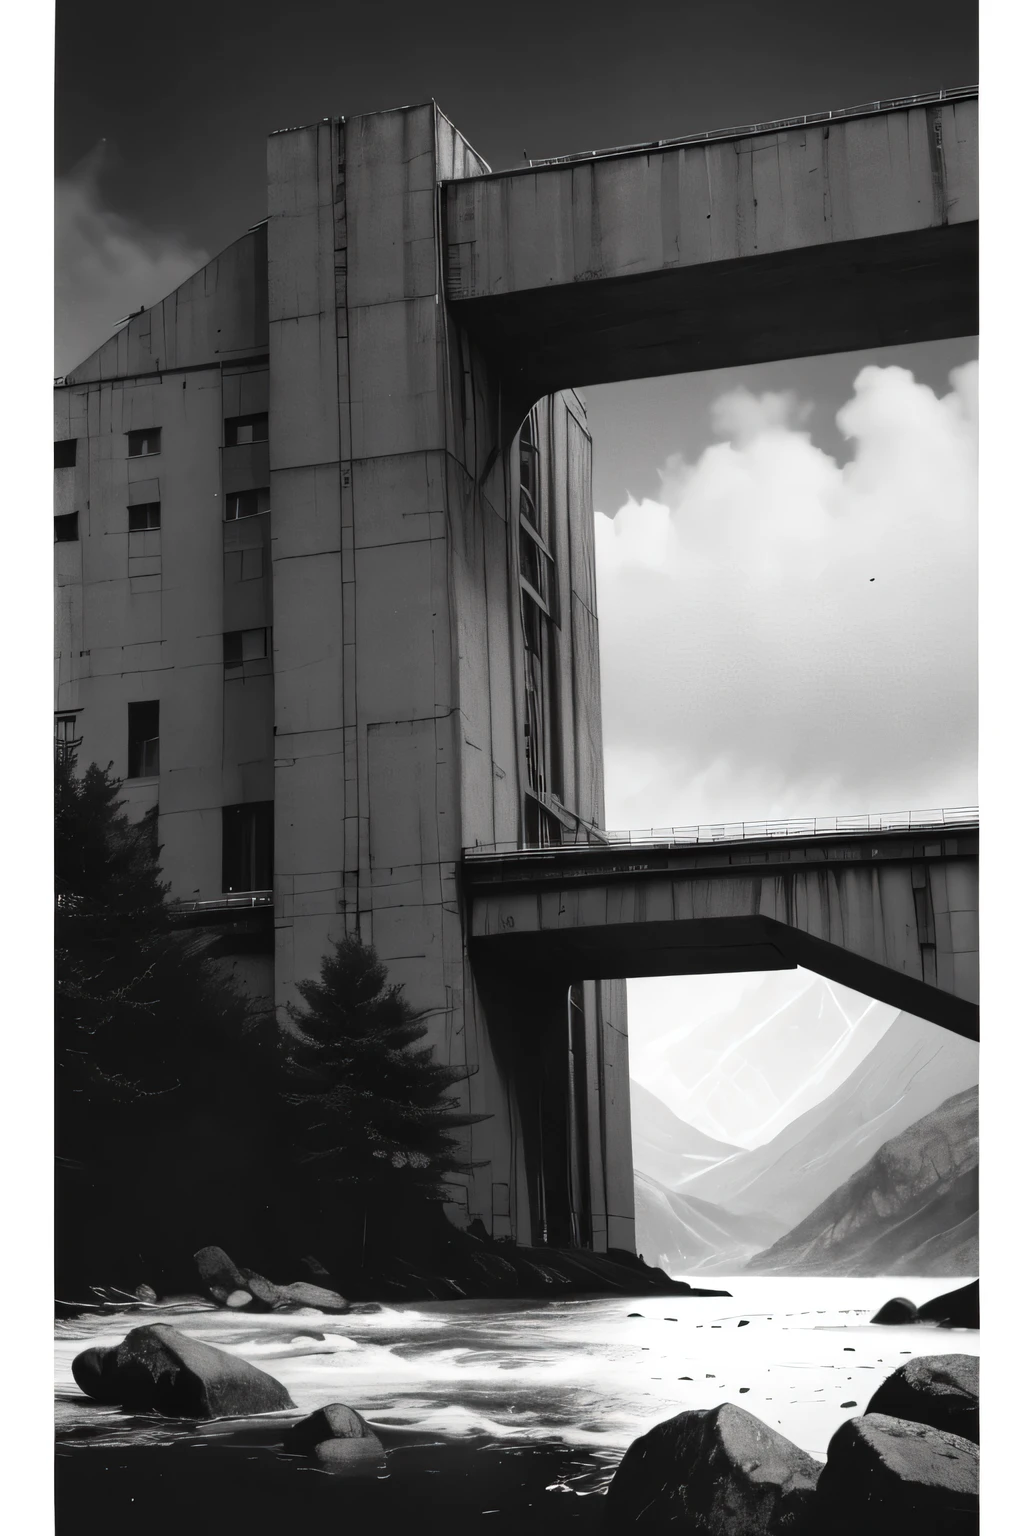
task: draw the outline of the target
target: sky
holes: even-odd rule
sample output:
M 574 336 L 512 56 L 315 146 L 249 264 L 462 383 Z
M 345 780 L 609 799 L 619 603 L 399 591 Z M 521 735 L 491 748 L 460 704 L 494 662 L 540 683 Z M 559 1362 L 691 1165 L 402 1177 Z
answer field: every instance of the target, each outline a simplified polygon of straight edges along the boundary
M 636 827 L 970 804 L 976 800 L 976 341 L 966 340 L 587 389 L 594 455 L 608 826 Z M 141 8 L 133 0 L 59 1 L 56 56 L 56 373 L 81 360 L 131 310 L 160 298 L 265 213 L 264 139 L 277 128 L 434 98 L 495 169 L 548 155 L 723 127 L 977 81 L 976 17 L 970 4 L 882 0 L 826 9 L 809 1 L 603 5 L 480 5 L 448 31 L 424 6 L 176 0 Z M 630 1026 L 638 1073 L 666 1036 L 728 1010 L 741 1038 L 764 1008 L 763 978 L 716 977 L 630 984 Z M 822 983 L 797 971 L 772 980 L 795 1000 L 817 987 L 815 1007 L 829 1007 Z M 736 1109 L 727 1139 L 751 1142 L 765 1128 Z M 849 1016 L 877 1031 L 880 1015 L 865 1004 Z M 806 1074 L 805 1050 L 793 1046 L 791 1075 Z

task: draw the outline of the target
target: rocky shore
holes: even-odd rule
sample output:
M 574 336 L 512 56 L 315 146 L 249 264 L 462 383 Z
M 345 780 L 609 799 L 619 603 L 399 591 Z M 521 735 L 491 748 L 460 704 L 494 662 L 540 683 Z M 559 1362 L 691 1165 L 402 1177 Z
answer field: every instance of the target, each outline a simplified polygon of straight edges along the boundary
M 876 1381 L 862 1411 L 831 1434 L 825 1465 L 737 1403 L 686 1409 L 632 1440 L 600 1497 L 557 1499 L 559 1456 L 551 1446 L 526 1444 L 489 1458 L 481 1447 L 401 1430 L 401 1419 L 381 1427 L 344 1402 L 302 1399 L 301 1410 L 281 1382 L 257 1366 L 160 1322 L 131 1329 L 119 1344 L 80 1351 L 71 1365 L 76 1384 L 98 1405 L 210 1423 L 222 1448 L 239 1441 L 230 1470 L 208 1441 L 204 1451 L 166 1448 L 154 1459 L 143 1443 L 104 1459 L 79 1453 L 66 1458 L 62 1482 L 77 1509 L 76 1529 L 88 1528 L 88 1507 L 103 1491 L 91 1475 L 100 1464 L 120 1474 L 103 1485 L 138 1511 L 137 1496 L 151 1506 L 150 1532 L 175 1529 L 152 1490 L 184 1474 L 195 1498 L 229 1499 L 243 1523 L 259 1529 L 291 1508 L 293 1521 L 315 1510 L 335 1520 L 341 1506 L 359 1529 L 414 1519 L 418 1529 L 450 1532 L 519 1529 L 527 1518 L 534 1533 L 574 1526 L 609 1534 L 635 1529 L 721 1536 L 899 1536 L 911 1529 L 960 1536 L 976 1531 L 978 1518 L 978 1361 L 972 1355 L 920 1353 Z M 966 1286 L 935 1299 L 916 1314 L 941 1327 L 977 1304 L 976 1287 Z M 201 1253 L 209 1289 L 227 1293 L 217 1306 L 230 1311 L 227 1283 L 254 1281 L 216 1249 Z M 296 1304 L 285 1296 L 248 1294 L 265 1310 L 292 1310 Z M 896 1298 L 874 1316 L 883 1329 L 900 1299 Z M 103 1518 L 114 1514 L 107 1495 Z

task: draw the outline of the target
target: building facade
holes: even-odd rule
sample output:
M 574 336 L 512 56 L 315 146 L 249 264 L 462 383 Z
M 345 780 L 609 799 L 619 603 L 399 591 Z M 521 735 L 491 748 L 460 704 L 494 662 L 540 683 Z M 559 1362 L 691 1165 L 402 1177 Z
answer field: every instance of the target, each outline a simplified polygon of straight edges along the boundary
M 454 321 L 444 298 L 440 186 L 487 169 L 433 104 L 286 131 L 269 140 L 267 217 L 152 310 L 138 314 L 57 386 L 55 419 L 56 733 L 85 762 L 112 763 L 133 816 L 157 806 L 164 873 L 185 919 L 211 929 L 217 951 L 248 988 L 283 1009 L 335 939 L 349 932 L 371 944 L 427 1021 L 438 1056 L 467 1070 L 461 1107 L 488 1117 L 463 1133 L 475 1169 L 451 1187 L 450 1216 L 519 1242 L 634 1249 L 624 983 L 504 973 L 473 955 L 460 862 L 464 848 L 602 839 L 603 783 L 589 436 L 583 403 L 572 390 L 533 401 L 492 367 Z

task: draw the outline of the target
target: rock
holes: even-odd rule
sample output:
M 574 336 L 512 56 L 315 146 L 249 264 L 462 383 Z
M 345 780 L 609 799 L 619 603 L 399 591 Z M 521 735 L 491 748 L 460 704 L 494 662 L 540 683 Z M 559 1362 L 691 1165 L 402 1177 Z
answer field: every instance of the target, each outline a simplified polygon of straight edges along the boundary
M 869 1400 L 865 1414 L 880 1414 L 925 1425 L 959 1436 L 975 1443 L 979 1443 L 979 1362 L 977 1357 L 966 1355 L 942 1355 L 911 1359 L 886 1379 Z
M 359 1413 L 341 1402 L 327 1405 L 299 1422 L 286 1432 L 283 1438 L 284 1449 L 289 1452 L 311 1456 L 332 1471 L 349 1475 L 375 1475 L 385 1468 L 384 1447 Z
M 200 1249 L 194 1256 L 203 1285 L 217 1301 L 224 1302 L 230 1293 L 246 1287 L 245 1275 L 220 1247 L 211 1246 Z
M 895 1325 L 912 1323 L 917 1320 L 918 1312 L 913 1302 L 903 1297 L 897 1297 L 889 1300 L 870 1320 L 875 1324 Z
M 135 1291 L 135 1296 L 140 1302 L 152 1304 L 157 1302 L 158 1298 L 157 1293 L 152 1287 L 146 1284 L 140 1284 Z
M 192 1418 L 250 1415 L 284 1410 L 295 1407 L 282 1383 L 241 1359 L 194 1339 L 163 1323 L 133 1329 L 117 1348 L 87 1350 L 73 1362 L 73 1374 L 83 1390 L 102 1401 L 119 1403 L 127 1409 Z
M 230 1308 L 242 1308 L 250 1305 L 253 1299 L 252 1295 L 246 1290 L 240 1289 L 230 1293 L 226 1298 L 226 1305 Z
M 259 1307 L 254 1310 L 272 1310 L 283 1298 L 284 1294 L 283 1289 L 256 1272 L 246 1271 L 245 1278 L 241 1283 L 241 1287 L 247 1290 Z
M 115 1404 L 120 1400 L 114 1378 L 113 1364 L 116 1351 L 110 1348 L 91 1347 L 76 1356 L 72 1363 L 72 1374 L 77 1384 L 86 1395 L 100 1402 Z
M 705 1536 L 774 1536 L 802 1530 L 822 1467 L 810 1456 L 743 1409 L 727 1403 L 713 1409 L 685 1411 L 660 1424 L 631 1444 L 614 1476 L 607 1496 L 610 1515 L 622 1524 L 652 1530 L 700 1531 Z
M 937 1322 L 945 1326 L 978 1329 L 980 1325 L 980 1296 L 979 1281 L 975 1281 L 954 1291 L 943 1294 L 926 1303 L 919 1309 L 918 1316 L 923 1320 Z
M 326 1312 L 345 1313 L 351 1309 L 347 1300 L 338 1293 L 312 1283 L 299 1281 L 290 1283 L 276 1288 L 282 1293 L 279 1301 L 274 1304 L 275 1310 L 284 1306 L 299 1306 L 315 1308 Z
M 814 1519 L 831 1536 L 908 1536 L 908 1532 L 920 1532 L 922 1536 L 976 1536 L 978 1525 L 978 1447 L 972 1442 L 926 1425 L 878 1414 L 847 1420 L 834 1434 L 828 1448 L 828 1460 L 820 1475 Z

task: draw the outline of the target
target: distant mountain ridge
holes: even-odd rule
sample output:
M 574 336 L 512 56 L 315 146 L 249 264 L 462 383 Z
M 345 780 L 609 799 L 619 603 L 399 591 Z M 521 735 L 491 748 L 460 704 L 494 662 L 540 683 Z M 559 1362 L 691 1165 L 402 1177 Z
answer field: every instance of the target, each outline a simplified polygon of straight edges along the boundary
M 630 1079 L 630 1093 L 634 1167 L 668 1189 L 674 1188 L 677 1183 L 740 1153 L 742 1149 L 715 1140 L 678 1118 L 670 1108 L 635 1079 Z
M 755 1214 L 771 1218 L 791 1230 L 870 1160 L 878 1149 L 950 1098 L 978 1084 L 978 1046 L 904 1012 L 900 1014 L 867 1056 L 827 1098 L 795 1120 L 768 1143 L 750 1151 L 741 1150 L 718 1163 L 668 1182 L 676 1194 L 705 1201 L 738 1215 Z
M 891 1274 L 976 1275 L 978 1267 L 978 1090 L 975 1086 L 953 1096 L 878 1149 L 869 1161 L 787 1234 L 748 1262 L 747 1269 L 758 1274 L 861 1275 Z
M 753 1256 L 784 1233 L 780 1223 L 758 1216 L 737 1216 L 700 1200 L 687 1198 L 665 1188 L 646 1173 L 636 1170 L 634 1183 L 637 1249 L 648 1263 L 676 1275 L 697 1273 L 736 1273 Z

